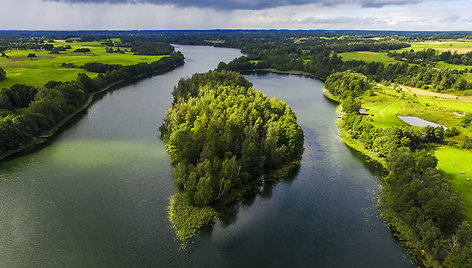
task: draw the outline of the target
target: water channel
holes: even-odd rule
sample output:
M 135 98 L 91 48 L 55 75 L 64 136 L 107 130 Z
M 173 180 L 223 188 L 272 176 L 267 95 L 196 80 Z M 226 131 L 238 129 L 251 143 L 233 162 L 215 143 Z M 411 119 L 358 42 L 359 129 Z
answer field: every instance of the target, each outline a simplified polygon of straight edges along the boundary
M 0 162 L 0 267 L 288 267 L 413 267 L 408 256 L 395 240 L 375 209 L 378 181 L 375 172 L 367 166 L 362 158 L 343 144 L 338 135 L 336 124 L 335 104 L 323 97 L 321 81 L 307 77 L 271 74 L 252 74 L 246 76 L 256 88 L 269 96 L 285 100 L 296 113 L 305 135 L 305 150 L 299 171 L 291 178 L 270 187 L 262 195 L 254 196 L 240 205 L 222 222 L 217 222 L 213 228 L 197 236 L 185 250 L 179 250 L 179 244 L 167 219 L 168 197 L 177 191 L 172 182 L 168 155 L 156 129 L 160 124 L 171 101 L 171 90 L 180 78 L 215 68 L 220 61 L 228 61 L 241 55 L 238 50 L 222 48 L 179 46 L 186 58 L 185 65 L 169 73 L 153 77 L 102 95 L 62 131 L 36 151 L 9 158 Z

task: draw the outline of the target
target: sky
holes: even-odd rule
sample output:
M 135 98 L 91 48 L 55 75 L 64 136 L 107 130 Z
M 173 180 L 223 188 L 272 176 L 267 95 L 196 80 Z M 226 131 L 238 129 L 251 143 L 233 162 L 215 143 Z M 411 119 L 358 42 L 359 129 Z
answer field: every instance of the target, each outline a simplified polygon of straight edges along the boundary
M 1 0 L 0 30 L 163 30 L 186 29 L 194 30 L 209 29 L 303 29 L 350 30 L 401 30 L 424 31 L 472 31 L 472 0 L 305 0 Z

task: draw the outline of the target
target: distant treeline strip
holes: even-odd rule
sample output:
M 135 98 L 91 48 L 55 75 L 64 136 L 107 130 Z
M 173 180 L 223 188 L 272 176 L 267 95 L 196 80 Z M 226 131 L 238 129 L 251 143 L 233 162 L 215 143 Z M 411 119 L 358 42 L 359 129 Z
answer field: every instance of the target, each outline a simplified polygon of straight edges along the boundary
M 0 157 L 4 157 L 33 143 L 37 137 L 43 136 L 83 107 L 94 94 L 105 89 L 109 86 L 121 81 L 130 81 L 143 76 L 166 72 L 184 64 L 184 56 L 179 52 L 174 52 L 168 57 L 164 57 L 157 61 L 150 63 L 141 63 L 129 66 L 113 65 L 113 68 L 108 68 L 104 73 L 100 73 L 97 78 L 92 79 L 85 74 L 79 74 L 75 81 L 65 82 L 51 81 L 41 88 L 24 85 L 16 84 L 9 88 L 5 88 L 0 91 Z

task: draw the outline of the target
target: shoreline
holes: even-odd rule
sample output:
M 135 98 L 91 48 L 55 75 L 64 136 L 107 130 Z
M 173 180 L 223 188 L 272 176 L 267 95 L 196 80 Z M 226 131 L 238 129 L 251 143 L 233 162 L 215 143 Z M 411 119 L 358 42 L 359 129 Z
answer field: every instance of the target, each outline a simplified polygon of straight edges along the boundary
M 398 227 L 404 224 L 403 223 L 388 221 L 383 215 L 384 211 L 377 202 L 376 207 L 380 217 L 385 223 L 391 232 L 393 237 L 399 242 L 405 250 L 418 265 L 428 267 L 435 263 L 433 258 L 414 242 L 408 239 L 407 235 L 401 233 Z M 342 142 L 352 149 L 361 154 L 365 159 L 367 163 L 374 162 L 383 174 L 388 174 L 389 170 L 389 166 L 385 160 L 379 157 L 373 152 L 365 148 L 362 142 L 350 137 L 349 133 L 340 127 L 339 125 L 343 117 L 336 119 L 338 129 Z M 323 92 L 325 97 L 331 100 L 336 99 L 327 89 L 323 88 Z M 383 186 L 383 180 L 379 179 L 381 187 Z M 341 106 L 339 103 L 337 110 Z
M 146 75 L 142 74 L 135 77 L 129 80 L 122 80 L 116 81 L 95 92 L 91 93 L 83 105 L 79 107 L 76 111 L 67 116 L 55 126 L 44 134 L 41 134 L 48 137 L 46 138 L 34 138 L 29 145 L 23 145 L 16 149 L 6 152 L 0 156 L 0 161 L 5 159 L 18 153 L 25 151 L 25 150 L 46 142 L 47 140 L 51 138 L 68 122 L 78 114 L 83 111 L 87 109 L 93 102 L 96 96 L 99 94 L 109 91 L 109 90 L 120 89 L 126 86 L 130 82 L 135 83 L 144 79 L 152 77 L 158 75 L 166 73 L 175 69 L 182 65 L 179 65 L 172 69 L 167 69 L 160 71 L 158 71 L 150 75 Z

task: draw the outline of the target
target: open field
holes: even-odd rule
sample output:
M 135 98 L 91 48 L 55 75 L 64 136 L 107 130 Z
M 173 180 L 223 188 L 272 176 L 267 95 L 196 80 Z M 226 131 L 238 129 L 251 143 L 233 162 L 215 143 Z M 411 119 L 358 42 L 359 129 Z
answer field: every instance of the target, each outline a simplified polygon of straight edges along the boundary
M 466 53 L 470 51 L 472 51 L 472 40 L 466 40 L 468 41 L 463 40 L 465 41 L 444 41 L 422 42 L 416 42 L 411 44 L 411 47 L 400 49 L 403 50 L 408 50 L 413 49 L 416 51 L 431 48 L 444 51 L 450 51 L 452 52 L 457 51 L 457 53 Z
M 472 152 L 449 147 L 444 147 L 436 150 L 435 154 L 439 161 L 438 164 L 438 168 L 444 171 L 447 179 L 453 186 L 454 188 L 464 200 L 465 206 L 467 208 L 466 217 L 469 222 L 472 222 L 472 156 Z M 465 179 L 470 177 L 471 181 Z M 464 170 L 464 174 L 460 173 Z
M 465 65 L 453 64 L 447 63 L 443 61 L 440 61 L 436 63 L 436 66 L 440 68 L 442 67 L 446 67 L 447 68 L 459 70 L 461 71 L 467 69 L 469 70 L 472 69 L 472 65 Z
M 77 42 L 69 43 L 55 42 L 54 46 L 70 45 L 72 48 L 57 54 L 49 54 L 49 51 L 41 50 L 42 51 L 30 50 L 8 50 L 4 53 L 10 58 L 0 57 L 0 66 L 7 72 L 7 79 L 0 82 L 0 88 L 5 88 L 17 83 L 35 86 L 42 86 L 50 80 L 63 81 L 68 81 L 75 80 L 78 73 L 85 73 L 91 77 L 96 77 L 97 73 L 91 73 L 79 68 L 66 68 L 62 67 L 62 63 L 71 64 L 80 67 L 86 63 L 95 62 L 106 64 L 110 64 L 133 65 L 142 62 L 152 62 L 158 60 L 164 56 L 150 56 L 134 55 L 130 52 L 120 53 L 107 53 L 104 46 L 101 46 L 101 42 Z M 83 53 L 73 51 L 79 48 L 89 48 L 91 52 Z M 26 57 L 31 53 L 38 57 L 32 58 Z M 120 48 L 122 51 L 126 48 Z
M 452 127 L 458 125 L 462 117 L 456 114 L 467 112 L 472 113 L 472 96 L 458 96 L 447 94 L 435 93 L 429 91 L 402 86 L 400 91 L 389 87 L 379 85 L 375 89 L 375 96 L 364 96 L 362 99 L 362 106 L 367 109 L 367 113 L 375 115 L 372 118 L 375 127 L 405 126 L 404 122 L 397 118 L 398 115 L 411 116 L 416 116 L 448 127 Z
M 400 62 L 396 60 L 387 56 L 387 53 L 383 53 L 364 51 L 357 51 L 355 52 L 351 52 L 339 53 L 338 56 L 343 57 L 341 58 L 345 61 L 356 60 L 360 60 L 364 61 L 368 63 L 373 62 L 380 62 L 388 64 Z
M 386 86 L 379 85 L 374 88 L 374 96 L 362 96 L 362 106 L 367 109 L 367 114 L 374 114 L 372 118 L 375 127 L 386 128 L 394 126 L 404 126 L 407 124 L 396 117 L 399 115 L 408 115 L 415 116 L 449 127 L 455 126 L 462 130 L 459 136 L 448 138 L 447 141 L 458 142 L 466 135 L 470 136 L 470 130 L 464 129 L 459 127 L 462 117 L 460 114 L 466 113 L 472 113 L 472 96 L 457 96 L 449 94 L 442 94 L 414 88 L 402 86 L 398 89 L 394 89 Z M 447 179 L 464 200 L 467 209 L 466 216 L 468 221 L 472 223 L 472 151 L 468 150 L 463 150 L 449 146 L 444 146 L 435 150 L 435 154 L 439 161 L 438 168 L 444 171 Z M 465 179 L 469 177 L 471 181 Z M 464 170 L 464 174 L 460 173 Z
M 374 126 L 381 128 L 386 128 L 394 126 L 408 126 L 405 122 L 399 119 L 395 114 L 397 114 L 399 109 L 406 104 L 403 102 L 395 102 L 391 103 L 388 103 L 370 106 L 368 106 L 367 112 L 370 114 L 375 114 L 372 118 Z

